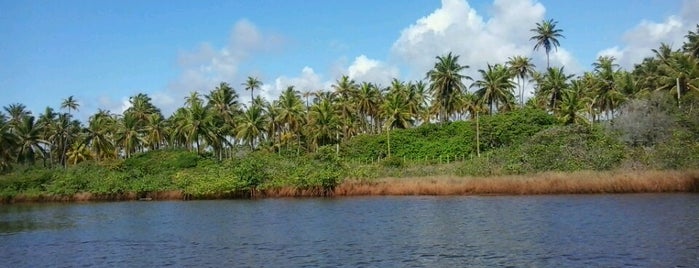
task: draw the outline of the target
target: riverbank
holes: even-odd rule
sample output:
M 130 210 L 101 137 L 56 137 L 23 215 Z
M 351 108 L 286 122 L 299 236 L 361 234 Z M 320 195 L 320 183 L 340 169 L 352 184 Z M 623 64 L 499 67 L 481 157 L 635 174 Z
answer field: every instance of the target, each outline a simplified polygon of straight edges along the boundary
M 460 195 L 534 195 L 557 194 L 597 194 L 699 192 L 699 170 L 679 171 L 619 171 L 610 171 L 547 172 L 529 175 L 478 177 L 436 176 L 400 178 L 384 178 L 368 180 L 348 180 L 341 183 L 331 191 L 319 189 L 308 189 L 302 190 L 291 187 L 280 187 L 261 190 L 254 193 L 246 192 L 222 192 L 196 196 L 189 195 L 181 190 L 177 190 L 142 193 L 97 194 L 83 192 L 70 195 L 44 195 L 20 194 L 10 199 L 3 200 L 5 203 L 114 201 L 220 199 L 274 198 L 293 197 L 329 197 L 374 196 L 427 195 L 443 196 Z

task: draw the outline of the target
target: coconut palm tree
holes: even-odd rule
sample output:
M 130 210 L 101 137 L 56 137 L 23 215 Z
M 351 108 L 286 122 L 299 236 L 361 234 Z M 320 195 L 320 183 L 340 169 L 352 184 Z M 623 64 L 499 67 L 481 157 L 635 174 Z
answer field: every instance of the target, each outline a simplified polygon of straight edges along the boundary
M 558 22 L 552 19 L 548 19 L 536 24 L 536 28 L 529 30 L 536 34 L 529 39 L 536 42 L 533 50 L 537 50 L 541 47 L 545 48 L 544 49 L 547 57 L 547 68 L 550 68 L 550 64 L 549 55 L 552 48 L 556 50 L 560 45 L 558 38 L 565 38 L 562 34 L 563 30 L 561 29 L 556 29 L 557 24 Z
M 19 164 L 20 162 L 33 164 L 39 153 L 39 157 L 46 158 L 46 153 L 45 146 L 50 143 L 42 138 L 43 130 L 40 124 L 36 124 L 34 116 L 28 116 L 23 118 L 23 121 L 18 126 L 14 128 L 14 132 L 17 138 L 17 155 L 16 159 Z
M 1 111 L 0 114 L 0 173 L 11 169 L 12 163 L 16 161 L 16 155 L 15 151 L 18 145 L 18 140 L 17 136 L 13 133 L 6 117 Z
M 61 109 L 67 109 L 69 114 L 71 114 L 72 109 L 73 110 L 77 111 L 80 105 L 79 104 L 75 98 L 72 95 L 62 101 L 61 105 Z
M 495 105 L 504 105 L 504 107 L 508 107 L 510 102 L 514 100 L 513 90 L 516 86 L 512 80 L 512 72 L 506 67 L 499 64 L 493 65 L 487 64 L 487 70 L 480 69 L 477 71 L 481 74 L 482 78 L 474 82 L 471 86 L 476 88 L 475 95 L 478 103 L 488 104 L 489 108 L 490 114 L 494 113 Z
M 88 125 L 85 131 L 85 138 L 84 143 L 88 145 L 91 150 L 95 158 L 99 161 L 103 159 L 116 158 L 114 140 L 114 133 L 116 130 L 116 120 L 107 110 L 100 110 L 89 118 Z
M 268 119 L 264 113 L 262 106 L 254 104 L 248 108 L 238 119 L 235 130 L 237 138 L 249 144 L 252 150 L 255 150 L 255 145 L 261 141 L 266 130 L 267 122 Z
M 24 104 L 18 103 L 14 103 L 7 106 L 3 107 L 6 112 L 8 113 L 9 117 L 8 123 L 10 127 L 14 127 L 22 123 L 25 117 L 29 116 L 31 115 L 31 111 L 27 110 L 26 106 Z
M 387 156 L 391 157 L 390 133 L 393 128 L 399 128 L 404 129 L 412 126 L 414 122 L 414 114 L 411 114 L 409 102 L 406 98 L 405 92 L 397 91 L 393 91 L 388 94 L 381 107 L 382 114 L 385 120 L 384 125 L 387 135 Z
M 300 93 L 291 86 L 290 86 L 280 95 L 278 103 L 279 111 L 277 117 L 277 121 L 281 124 L 284 137 L 288 137 L 287 139 L 293 138 L 293 136 L 296 136 L 299 148 L 300 146 L 300 138 L 299 131 L 301 126 L 304 122 L 304 117 L 305 109 L 302 102 Z
M 595 97 L 596 101 L 596 106 L 603 112 L 607 112 L 607 118 L 611 119 L 610 114 L 614 116 L 614 110 L 620 103 L 624 96 L 618 91 L 616 78 L 618 77 L 619 68 L 618 65 L 614 62 L 615 58 L 611 56 L 600 56 L 596 62 L 592 64 L 594 69 L 593 70 L 594 77 L 597 82 L 595 85 L 596 91 Z
M 139 121 L 134 114 L 130 113 L 126 113 L 118 120 L 115 135 L 115 142 L 120 148 L 125 158 L 128 158 L 137 151 L 145 141 L 142 128 L 141 129 L 139 125 Z
M 259 89 L 263 84 L 261 81 L 256 78 L 257 77 L 248 76 L 246 82 L 242 84 L 245 88 L 246 90 L 250 90 L 251 94 L 251 103 L 253 102 L 254 98 L 254 90 Z
M 311 107 L 309 114 L 309 123 L 308 136 L 312 144 L 313 148 L 338 142 L 338 137 L 341 130 L 341 119 L 336 108 L 330 100 L 326 99 L 322 99 Z
M 68 162 L 72 164 L 73 165 L 75 165 L 79 163 L 92 158 L 92 156 L 90 150 L 87 145 L 83 142 L 74 142 L 70 150 L 68 151 L 67 156 Z
M 234 141 L 235 136 L 234 132 L 236 125 L 236 117 L 242 113 L 241 106 L 238 95 L 228 83 L 222 82 L 205 97 L 207 100 L 207 107 L 213 114 L 213 123 L 217 131 L 225 140 L 225 142 L 216 142 L 216 144 L 231 144 L 230 138 Z M 219 158 L 222 158 L 222 153 L 224 148 L 218 148 L 219 154 Z
M 531 61 L 533 60 L 527 57 L 521 56 L 509 57 L 506 64 L 515 75 L 517 79 L 517 83 L 519 87 L 520 106 L 522 107 L 524 106 L 523 95 L 526 78 L 531 76 L 534 70 L 535 66 Z
M 203 141 L 208 142 L 211 146 L 211 142 L 216 140 L 219 136 L 214 125 L 212 113 L 204 106 L 203 101 L 197 92 L 192 92 L 189 96 L 185 98 L 185 107 L 182 108 L 182 117 L 177 126 L 176 126 L 185 137 L 188 144 L 195 144 L 197 153 L 202 153 L 201 142 Z
M 433 108 L 432 110 L 438 113 L 439 120 L 442 122 L 447 122 L 452 114 L 458 110 L 457 101 L 460 95 L 464 93 L 466 87 L 463 82 L 465 80 L 472 80 L 471 77 L 460 73 L 470 67 L 467 65 L 460 65 L 458 62 L 459 56 L 454 56 L 451 52 L 446 55 L 436 57 L 437 61 L 432 69 L 428 71 L 426 75 L 430 83 L 430 90 L 433 100 L 432 104 Z
M 558 110 L 563 91 L 569 87 L 569 81 L 574 75 L 566 75 L 564 71 L 564 67 L 559 68 L 548 68 L 546 73 L 544 74 L 540 85 L 538 85 L 538 90 L 537 94 L 541 96 L 543 100 L 546 100 L 547 106 L 550 110 L 554 112 Z
M 572 80 L 570 87 L 562 92 L 562 96 L 560 104 L 560 109 L 559 120 L 565 124 L 578 124 L 587 123 L 587 119 L 584 114 L 587 110 L 587 106 L 586 103 L 588 99 L 585 95 L 586 88 L 584 84 L 581 80 Z
M 664 91 L 668 92 L 678 99 L 678 106 L 680 106 L 682 96 L 690 91 L 694 91 L 699 92 L 699 59 L 684 53 L 678 51 L 674 51 L 665 59 L 664 59 L 658 67 L 658 71 L 656 78 L 658 85 L 657 91 Z
M 379 102 L 381 97 L 381 93 L 375 85 L 371 83 L 363 82 L 359 87 L 357 93 L 355 102 L 357 110 L 359 114 L 364 126 L 363 131 L 367 133 L 372 131 L 374 126 L 375 120 L 374 116 L 376 115 L 379 108 Z
M 688 34 L 684 36 L 688 39 L 687 40 L 683 45 L 683 50 L 687 53 L 694 57 L 694 58 L 699 59 L 699 24 L 697 24 L 696 27 L 696 31 L 688 31 Z

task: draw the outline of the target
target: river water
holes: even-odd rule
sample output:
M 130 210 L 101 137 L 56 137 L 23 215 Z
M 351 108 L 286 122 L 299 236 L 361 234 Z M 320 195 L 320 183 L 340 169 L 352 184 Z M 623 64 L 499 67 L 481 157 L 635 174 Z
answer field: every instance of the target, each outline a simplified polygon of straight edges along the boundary
M 485 197 L 367 197 L 320 199 L 282 199 L 154 202 L 134 202 L 0 205 L 0 267 L 63 267 L 86 266 L 151 267 L 155 266 L 238 267 L 478 267 L 506 266 L 519 267 L 699 267 L 699 194 L 633 194 L 626 195 L 489 196 Z

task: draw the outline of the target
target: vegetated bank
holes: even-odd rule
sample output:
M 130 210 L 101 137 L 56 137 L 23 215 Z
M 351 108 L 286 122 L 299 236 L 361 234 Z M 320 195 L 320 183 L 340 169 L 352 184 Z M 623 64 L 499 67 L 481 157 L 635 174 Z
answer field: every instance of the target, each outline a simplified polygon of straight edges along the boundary
M 294 150 L 282 150 L 277 152 L 240 150 L 237 156 L 219 161 L 215 156 L 183 150 L 155 150 L 135 155 L 129 158 L 105 161 L 86 161 L 67 168 L 48 169 L 29 166 L 0 176 L 0 195 L 4 202 L 164 199 L 202 199 L 225 198 L 379 195 L 573 194 L 584 193 L 695 192 L 699 190 L 699 145 L 696 134 L 681 126 L 668 129 L 652 129 L 654 136 L 635 131 L 640 137 L 630 137 L 619 123 L 615 126 L 561 125 L 547 113 L 537 110 L 521 109 L 512 112 L 483 117 L 477 129 L 473 121 L 460 121 L 442 124 L 428 124 L 415 128 L 391 131 L 390 135 L 361 135 L 342 145 L 338 154 L 333 146 L 322 147 L 313 153 L 298 156 Z M 475 131 L 479 131 L 480 146 L 476 146 Z M 391 138 L 390 157 L 387 140 Z M 481 149 L 480 158 L 476 149 Z

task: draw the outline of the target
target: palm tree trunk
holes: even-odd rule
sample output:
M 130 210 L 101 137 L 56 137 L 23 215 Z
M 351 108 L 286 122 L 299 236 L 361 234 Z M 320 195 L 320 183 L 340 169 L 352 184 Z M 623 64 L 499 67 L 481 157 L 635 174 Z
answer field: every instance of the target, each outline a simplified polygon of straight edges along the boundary
M 476 142 L 477 156 L 480 157 L 480 151 L 479 134 L 479 113 L 480 112 L 476 111 Z

